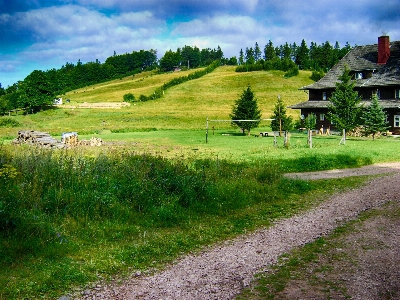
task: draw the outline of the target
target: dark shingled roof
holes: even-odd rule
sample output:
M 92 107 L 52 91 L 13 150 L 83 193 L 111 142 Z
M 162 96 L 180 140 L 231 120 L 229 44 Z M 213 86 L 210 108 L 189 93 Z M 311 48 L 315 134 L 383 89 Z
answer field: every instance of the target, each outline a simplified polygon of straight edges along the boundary
M 317 82 L 301 88 L 302 90 L 319 89 L 328 89 L 335 88 L 339 77 L 347 65 L 351 71 L 373 71 L 372 78 L 360 79 L 355 80 L 355 87 L 372 87 L 394 85 L 400 85 L 400 41 L 390 42 L 390 56 L 385 65 L 377 65 L 378 55 L 378 45 L 356 46 L 331 69 L 330 69 L 326 75 Z
M 307 101 L 299 103 L 292 105 L 287 107 L 294 109 L 303 109 L 308 108 L 306 109 L 315 108 L 326 108 L 329 106 L 327 105 L 331 103 L 330 101 Z M 382 108 L 400 108 L 400 102 L 396 100 L 379 100 L 379 103 Z M 370 105 L 372 101 L 366 100 L 360 102 L 360 104 L 366 107 Z

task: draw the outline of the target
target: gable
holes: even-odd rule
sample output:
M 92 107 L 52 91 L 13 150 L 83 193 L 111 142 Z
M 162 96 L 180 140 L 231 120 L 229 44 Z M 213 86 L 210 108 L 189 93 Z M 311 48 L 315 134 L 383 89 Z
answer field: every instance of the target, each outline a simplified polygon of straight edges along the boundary
M 355 81 L 355 87 L 376 87 L 383 86 L 400 85 L 400 41 L 390 42 L 390 55 L 385 64 L 378 64 L 378 44 L 362 46 L 357 46 L 354 48 L 344 57 L 322 78 L 317 82 L 301 88 L 302 90 L 321 89 L 331 89 L 335 87 L 347 64 Z

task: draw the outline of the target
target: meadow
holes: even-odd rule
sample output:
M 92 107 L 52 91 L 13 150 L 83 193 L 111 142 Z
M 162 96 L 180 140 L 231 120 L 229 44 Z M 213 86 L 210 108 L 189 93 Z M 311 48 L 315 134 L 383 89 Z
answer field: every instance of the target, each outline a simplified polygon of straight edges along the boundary
M 74 109 L 65 107 L 43 111 L 37 114 L 12 116 L 12 127 L 0 127 L 0 253 L 0 299 L 56 298 L 100 281 L 120 280 L 139 271 L 146 274 L 164 266 L 185 253 L 199 250 L 203 247 L 269 225 L 278 218 L 288 217 L 302 210 L 312 207 L 333 193 L 363 184 L 367 178 L 336 179 L 311 182 L 284 178 L 282 173 L 361 166 L 381 161 L 394 161 L 399 159 L 398 140 L 392 137 L 382 137 L 376 140 L 357 138 L 348 139 L 345 145 L 339 145 L 340 136 L 314 136 L 312 150 L 307 145 L 306 134 L 292 131 L 288 147 L 283 147 L 283 137 L 278 137 L 276 146 L 273 137 L 256 137 L 260 131 L 270 131 L 268 121 L 249 136 L 240 135 L 240 130 L 221 122 L 210 123 L 206 144 L 206 119 L 227 119 L 234 101 L 249 83 L 255 92 L 264 116 L 268 118 L 279 93 L 287 105 L 305 100 L 307 95 L 297 88 L 310 83 L 309 72 L 301 72 L 297 77 L 285 79 L 280 72 L 235 73 L 231 67 L 221 67 L 206 76 L 171 88 L 160 99 L 135 103 L 123 109 Z M 149 93 L 163 82 L 163 75 L 138 74 L 136 79 L 126 78 L 69 93 L 70 105 L 92 101 L 121 101 L 124 93 Z M 31 129 L 49 132 L 59 138 L 62 132 L 77 131 L 80 138 L 101 137 L 106 144 L 101 147 L 79 147 L 71 149 L 49 150 L 9 144 L 19 129 Z M 172 72 L 164 76 L 177 76 Z

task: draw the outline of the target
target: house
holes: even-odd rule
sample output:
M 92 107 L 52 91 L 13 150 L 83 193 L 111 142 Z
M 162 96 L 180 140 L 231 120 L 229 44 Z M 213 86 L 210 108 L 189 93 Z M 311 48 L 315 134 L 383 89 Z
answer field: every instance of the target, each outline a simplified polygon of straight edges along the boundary
M 62 105 L 63 103 L 63 99 L 62 98 L 58 98 L 53 100 L 53 105 Z
M 339 78 L 346 66 L 350 69 L 352 77 L 355 83 L 354 91 L 355 89 L 362 98 L 361 103 L 368 107 L 373 94 L 377 95 L 381 106 L 386 113 L 389 129 L 393 133 L 400 134 L 400 41 L 390 42 L 388 36 L 382 36 L 378 38 L 378 44 L 362 46 L 356 46 L 345 56 L 322 78 L 317 82 L 299 89 L 308 92 L 309 97 L 308 101 L 288 106 L 293 109 L 300 109 L 302 116 L 307 117 L 308 114 L 313 113 L 317 116 L 317 128 L 329 128 L 334 129 L 334 124 L 332 124 L 325 118 L 328 111 L 327 107 L 329 99 L 334 91 Z

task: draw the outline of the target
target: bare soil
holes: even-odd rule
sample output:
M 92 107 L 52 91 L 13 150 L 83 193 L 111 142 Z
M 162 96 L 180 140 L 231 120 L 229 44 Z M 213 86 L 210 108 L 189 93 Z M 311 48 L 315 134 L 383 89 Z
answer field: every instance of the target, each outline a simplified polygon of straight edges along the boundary
M 335 195 L 317 207 L 293 217 L 276 222 L 274 226 L 204 249 L 201 253 L 191 254 L 181 258 L 164 270 L 150 276 L 135 273 L 122 284 L 98 285 L 91 289 L 85 290 L 80 297 L 84 299 L 233 299 L 246 287 L 251 287 L 254 275 L 267 270 L 278 261 L 279 256 L 313 241 L 319 237 L 331 234 L 334 229 L 348 221 L 357 219 L 360 213 L 374 208 L 387 210 L 386 202 L 398 208 L 400 200 L 400 163 L 376 165 L 357 169 L 286 175 L 309 180 L 337 177 L 382 174 L 387 175 L 372 179 L 363 187 Z M 363 221 L 357 229 L 343 238 L 343 247 L 335 251 L 348 253 L 351 260 L 323 261 L 328 259 L 321 256 L 319 264 L 329 263 L 332 271 L 326 279 L 339 280 L 344 287 L 343 292 L 324 293 L 325 286 L 311 285 L 307 280 L 293 281 L 289 283 L 283 292 L 276 296 L 280 299 L 400 299 L 400 247 L 400 217 L 384 213 Z M 317 266 L 310 265 L 310 271 Z
M 123 107 L 130 106 L 130 103 L 124 102 L 101 102 L 91 103 L 85 102 L 80 104 L 74 105 L 63 105 L 59 107 L 64 108 L 69 108 L 73 109 L 78 108 L 87 108 L 106 109 L 120 109 Z

